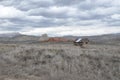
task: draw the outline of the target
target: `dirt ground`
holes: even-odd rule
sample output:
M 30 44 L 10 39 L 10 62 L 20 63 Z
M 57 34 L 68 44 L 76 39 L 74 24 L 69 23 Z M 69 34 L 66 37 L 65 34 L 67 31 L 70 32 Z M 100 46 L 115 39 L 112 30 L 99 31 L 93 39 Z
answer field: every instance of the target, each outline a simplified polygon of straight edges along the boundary
M 6 44 L 0 43 L 0 80 L 120 80 L 120 46 L 118 45 L 90 44 L 85 47 L 87 48 L 80 48 L 79 46 L 75 46 L 71 43 L 59 43 L 61 44 L 55 43 L 49 43 L 23 44 Z

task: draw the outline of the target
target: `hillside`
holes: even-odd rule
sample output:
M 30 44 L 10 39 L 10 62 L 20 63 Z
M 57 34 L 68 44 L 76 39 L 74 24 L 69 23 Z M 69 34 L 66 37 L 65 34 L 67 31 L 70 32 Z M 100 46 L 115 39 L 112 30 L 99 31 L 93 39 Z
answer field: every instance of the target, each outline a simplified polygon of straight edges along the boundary
M 31 42 L 37 42 L 39 40 L 40 36 L 23 35 L 23 34 L 16 35 L 15 34 L 13 35 L 13 34 L 9 34 L 9 36 L 8 35 L 7 36 L 5 36 L 4 37 L 2 36 L 0 37 L 0 42 L 2 42 L 2 43 L 10 43 L 11 42 L 11 43 L 20 43 L 20 42 L 31 43 Z M 2 34 L 1 34 L 2 35 Z
M 85 38 L 87 38 L 91 41 L 89 42 L 95 43 L 99 44 L 97 43 L 102 44 L 114 44 L 118 45 L 116 44 L 120 45 L 119 42 L 120 44 L 120 33 L 115 33 L 117 34 L 109 34 L 103 35 L 89 36 L 63 36 L 68 39 L 74 40 L 78 37 Z
M 16 36 L 12 38 L 11 37 L 11 41 L 38 41 L 40 37 L 34 36 L 22 35 L 18 36 Z
M 69 40 L 74 40 L 78 37 L 85 38 L 83 37 L 87 37 L 90 41 L 94 43 L 107 44 L 115 44 L 120 42 L 120 34 L 119 33 L 117 34 L 108 34 L 104 35 L 90 36 L 63 36 L 63 38 L 65 38 Z M 6 34 L 2 35 L 1 33 L 0 36 L 0 42 L 14 42 L 12 43 L 17 42 L 29 42 L 27 43 L 31 42 L 29 43 L 33 42 L 37 42 L 43 39 L 43 40 L 45 39 L 41 36 L 24 35 L 19 33 L 12 33 L 10 34 Z M 5 35 L 6 35 L 7 36 L 3 36 Z

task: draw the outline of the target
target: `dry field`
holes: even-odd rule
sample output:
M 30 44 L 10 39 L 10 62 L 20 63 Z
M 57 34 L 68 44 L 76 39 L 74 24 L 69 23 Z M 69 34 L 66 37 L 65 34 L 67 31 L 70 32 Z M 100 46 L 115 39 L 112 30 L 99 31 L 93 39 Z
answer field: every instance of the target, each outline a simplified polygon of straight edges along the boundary
M 0 80 L 120 80 L 120 46 L 116 45 L 90 44 L 85 48 L 81 48 L 78 46 L 73 46 L 75 45 L 69 43 L 65 44 L 59 44 L 53 43 L 49 44 L 45 43 L 40 44 L 2 44 L 1 42 L 0 47 Z

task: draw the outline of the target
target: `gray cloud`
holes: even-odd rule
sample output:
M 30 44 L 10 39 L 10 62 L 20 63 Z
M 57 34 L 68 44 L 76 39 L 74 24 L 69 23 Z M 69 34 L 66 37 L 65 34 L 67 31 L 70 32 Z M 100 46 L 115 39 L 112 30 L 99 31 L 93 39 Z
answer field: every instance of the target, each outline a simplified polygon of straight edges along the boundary
M 120 18 L 120 1 L 116 0 L 112 1 L 114 0 L 1 0 L 0 3 L 0 30 L 16 31 L 20 31 L 24 29 L 29 27 L 36 28 L 42 28 L 66 26 L 66 27 L 75 26 L 82 26 L 88 28 L 86 27 L 93 26 L 98 26 L 115 27 L 120 27 L 120 22 L 119 24 Z
M 59 6 L 68 6 L 75 5 L 79 3 L 86 1 L 84 0 L 54 0 L 55 4 Z
M 34 0 L 26 1 L 28 0 L 24 0 L 19 3 L 21 4 L 16 7 L 22 10 L 28 10 L 37 8 L 44 7 L 46 8 L 52 5 L 53 5 L 52 1 L 46 0 Z M 22 6 L 24 7 L 21 7 Z

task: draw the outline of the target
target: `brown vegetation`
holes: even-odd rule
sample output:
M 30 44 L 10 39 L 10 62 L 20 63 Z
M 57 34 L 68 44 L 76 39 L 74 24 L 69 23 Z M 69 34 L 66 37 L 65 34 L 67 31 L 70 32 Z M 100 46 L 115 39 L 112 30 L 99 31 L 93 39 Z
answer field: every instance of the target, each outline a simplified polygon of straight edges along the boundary
M 46 43 L 48 44 L 43 43 L 45 44 L 0 44 L 0 79 L 3 80 L 120 80 L 120 46 L 110 45 L 96 45 L 98 44 L 92 45 L 88 45 L 88 47 L 86 48 L 82 48 L 75 46 L 74 47 L 72 43 L 70 44 L 54 44 Z

